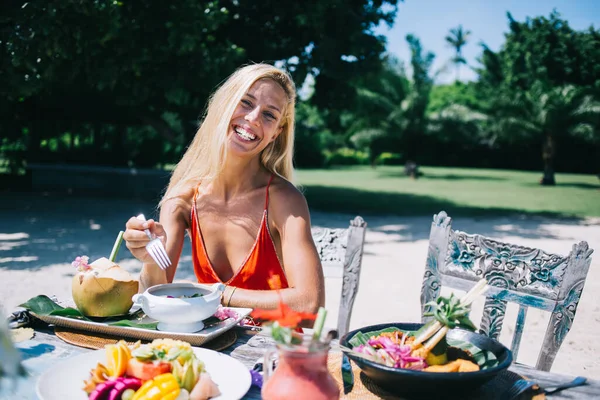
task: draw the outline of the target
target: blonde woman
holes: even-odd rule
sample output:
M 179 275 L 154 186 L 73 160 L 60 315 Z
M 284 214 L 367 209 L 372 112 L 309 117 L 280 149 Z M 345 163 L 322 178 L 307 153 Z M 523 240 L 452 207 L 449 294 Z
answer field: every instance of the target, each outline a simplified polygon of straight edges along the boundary
M 295 86 L 289 75 L 276 67 L 265 64 L 244 66 L 231 75 L 212 95 L 203 121 L 192 142 L 175 169 L 160 205 L 160 222 L 149 220 L 145 224 L 133 217 L 127 223 L 124 238 L 132 254 L 143 263 L 140 279 L 142 290 L 150 286 L 173 281 L 187 231 L 192 241 L 192 256 L 195 274 L 200 283 L 224 282 L 227 286 L 221 302 L 226 306 L 269 309 L 277 307 L 279 300 L 278 290 L 284 302 L 297 311 L 316 312 L 324 303 L 324 281 L 320 261 L 311 235 L 309 211 L 304 197 L 292 183 L 295 104 Z M 145 225 L 164 242 L 173 265 L 165 271 L 160 269 L 145 250 L 148 240 L 143 231 Z

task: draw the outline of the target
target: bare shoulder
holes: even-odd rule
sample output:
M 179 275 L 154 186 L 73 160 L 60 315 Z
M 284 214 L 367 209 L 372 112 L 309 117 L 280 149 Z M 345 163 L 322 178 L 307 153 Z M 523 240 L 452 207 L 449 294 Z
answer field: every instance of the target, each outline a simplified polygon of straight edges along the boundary
M 190 187 L 191 188 L 186 188 L 171 196 L 162 203 L 160 213 L 161 221 L 166 220 L 176 222 L 184 222 L 189 227 L 189 222 L 193 198 L 194 192 L 194 188 Z
M 305 198 L 298 188 L 284 178 L 276 177 L 271 184 L 269 192 L 269 209 L 277 224 L 285 222 L 287 218 L 292 216 L 297 217 L 301 217 L 309 220 L 309 215 L 308 206 Z

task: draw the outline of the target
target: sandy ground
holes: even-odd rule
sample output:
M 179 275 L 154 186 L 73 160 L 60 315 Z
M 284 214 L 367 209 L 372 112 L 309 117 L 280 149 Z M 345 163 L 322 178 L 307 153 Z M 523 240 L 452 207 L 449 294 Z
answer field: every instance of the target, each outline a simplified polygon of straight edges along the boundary
M 39 294 L 55 295 L 61 298 L 69 298 L 73 270 L 69 263 L 78 255 L 86 254 L 95 259 L 109 254 L 116 235 L 130 216 L 143 211 L 149 218 L 153 213 L 154 204 L 135 200 L 117 199 L 59 198 L 41 195 L 2 193 L 0 197 L 0 301 L 6 315 L 24 301 Z M 365 217 L 368 225 L 360 286 L 351 321 L 351 329 L 373 324 L 393 321 L 420 322 L 419 296 L 426 255 L 431 217 Z M 566 255 L 574 243 L 585 239 L 596 250 L 573 326 L 560 350 L 552 370 L 561 373 L 600 379 L 600 364 L 597 339 L 600 326 L 600 220 L 561 220 L 523 217 L 519 218 L 481 219 L 455 218 L 453 228 Z M 530 309 L 518 361 L 534 366 L 548 320 L 548 313 Z M 340 278 L 326 277 L 328 318 L 327 326 L 335 327 L 341 287 Z M 353 216 L 313 212 L 313 226 L 346 227 Z M 193 279 L 190 257 L 190 246 L 187 242 L 176 279 Z M 501 341 L 509 346 L 516 317 L 516 307 L 509 306 Z M 139 272 L 140 266 L 123 247 L 118 262 L 135 275 Z M 481 314 L 482 303 L 476 303 L 472 317 L 476 322 Z

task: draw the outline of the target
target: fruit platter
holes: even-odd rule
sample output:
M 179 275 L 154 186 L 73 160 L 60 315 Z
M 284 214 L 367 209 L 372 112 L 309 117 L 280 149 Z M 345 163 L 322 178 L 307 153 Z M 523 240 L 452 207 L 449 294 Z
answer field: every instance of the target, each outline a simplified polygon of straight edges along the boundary
M 226 355 L 207 349 L 195 348 L 184 342 L 170 339 L 157 339 L 150 343 L 128 345 L 123 341 L 108 345 L 103 349 L 82 354 L 61 362 L 41 376 L 36 387 L 38 396 L 43 400 L 73 399 L 106 400 L 152 400 L 157 399 L 186 400 L 230 399 L 243 397 L 251 385 L 251 377 L 247 368 L 240 362 Z

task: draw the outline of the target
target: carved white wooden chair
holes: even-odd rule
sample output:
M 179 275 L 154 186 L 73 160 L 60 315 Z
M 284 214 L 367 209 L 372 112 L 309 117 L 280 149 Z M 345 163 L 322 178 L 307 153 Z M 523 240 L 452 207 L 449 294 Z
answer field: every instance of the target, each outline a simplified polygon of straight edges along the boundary
M 531 307 L 549 311 L 551 315 L 536 366 L 540 370 L 549 371 L 560 347 L 573 322 L 590 265 L 592 251 L 584 241 L 574 245 L 570 254 L 566 256 L 547 253 L 541 250 L 496 241 L 484 236 L 457 231 L 451 228 L 451 218 L 443 211 L 433 217 L 426 265 L 421 294 L 422 313 L 427 311 L 426 303 L 438 297 L 441 286 L 467 291 L 481 278 L 487 279 L 489 285 L 480 326 L 480 332 L 495 339 L 499 337 L 502 328 L 507 302 L 517 303 L 519 307 L 511 348 L 515 360 L 518 353 L 527 311 Z M 423 317 L 424 322 L 430 319 Z
M 321 261 L 324 271 L 341 271 L 342 279 L 342 287 L 338 317 L 337 329 L 340 337 L 349 331 L 349 326 L 355 299 L 358 291 L 366 229 L 367 223 L 358 215 L 350 223 L 349 227 L 344 229 L 318 228 L 313 228 L 312 233 Z

